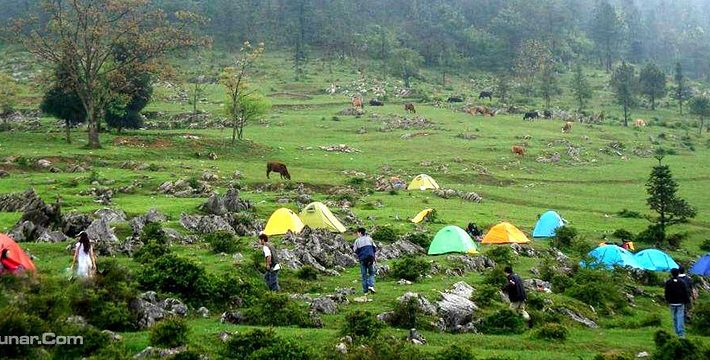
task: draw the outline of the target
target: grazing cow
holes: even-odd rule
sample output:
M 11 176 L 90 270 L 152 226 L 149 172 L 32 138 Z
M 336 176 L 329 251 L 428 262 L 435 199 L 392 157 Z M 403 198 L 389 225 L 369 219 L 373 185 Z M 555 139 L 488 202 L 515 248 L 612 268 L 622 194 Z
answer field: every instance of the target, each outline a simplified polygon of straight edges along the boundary
M 570 133 L 571 130 L 573 125 L 573 122 L 566 122 L 563 128 L 562 127 L 562 132 L 565 133 Z
M 369 104 L 372 106 L 384 106 L 384 103 L 376 99 L 373 99 L 369 101 Z
M 457 97 L 453 96 L 451 98 L 450 96 L 447 100 L 448 103 L 458 103 L 463 102 L 463 98 L 460 96 Z
M 552 117 L 552 112 L 548 110 L 544 110 L 543 115 L 544 118 L 547 119 L 551 119 Z
M 529 120 L 538 119 L 539 117 L 539 116 L 538 112 L 526 112 L 524 115 L 523 121 L 524 120 Z
M 492 99 L 493 93 L 489 91 L 481 91 L 479 95 L 479 100 L 487 98 L 492 101 Z
M 645 127 L 646 125 L 646 123 L 644 119 L 640 119 L 640 118 L 635 120 L 635 127 Z
M 416 113 L 416 111 L 414 105 L 412 103 L 409 103 L 405 104 L 405 111 L 407 112 Z
M 363 101 L 361 97 L 357 96 L 356 96 L 351 99 L 352 106 L 355 108 L 363 108 Z
M 495 116 L 494 112 L 488 108 L 483 106 L 475 106 L 472 111 L 472 115 L 477 115 L 479 114 L 484 116 L 488 116 L 492 117 Z
M 281 178 L 282 179 L 286 179 L 291 180 L 291 177 L 287 169 L 286 165 L 279 162 L 267 162 L 267 168 L 266 173 L 267 179 L 268 179 L 271 172 L 275 172 L 280 174 Z
M 517 145 L 512 147 L 511 152 L 515 154 L 519 155 L 523 157 L 525 156 L 525 152 L 523 147 L 521 146 L 517 146 Z

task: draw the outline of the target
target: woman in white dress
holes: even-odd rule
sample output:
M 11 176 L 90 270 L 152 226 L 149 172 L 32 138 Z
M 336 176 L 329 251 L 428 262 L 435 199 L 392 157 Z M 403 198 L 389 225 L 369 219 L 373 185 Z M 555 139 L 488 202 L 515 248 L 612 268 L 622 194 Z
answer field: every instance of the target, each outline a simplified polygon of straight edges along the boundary
M 96 269 L 96 261 L 93 249 L 87 234 L 83 232 L 79 236 L 79 241 L 75 248 L 75 252 L 71 268 L 73 271 L 75 263 L 77 266 L 76 270 L 77 272 L 77 276 L 82 279 L 87 279 L 92 277 L 93 273 Z

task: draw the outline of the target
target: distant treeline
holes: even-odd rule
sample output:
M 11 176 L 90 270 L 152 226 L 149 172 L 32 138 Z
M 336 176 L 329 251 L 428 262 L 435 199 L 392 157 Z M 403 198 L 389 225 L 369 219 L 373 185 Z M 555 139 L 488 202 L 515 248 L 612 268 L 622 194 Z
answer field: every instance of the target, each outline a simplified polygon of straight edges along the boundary
M 357 56 L 387 61 L 397 49 L 410 49 L 420 54 L 426 66 L 503 71 L 514 69 L 521 52 L 529 52 L 531 44 L 549 50 L 557 63 L 563 65 L 579 61 L 594 63 L 605 68 L 622 59 L 635 64 L 654 62 L 669 72 L 680 61 L 688 76 L 695 78 L 710 78 L 710 0 L 393 0 L 151 0 L 153 5 L 172 13 L 178 10 L 192 11 L 210 19 L 202 30 L 213 37 L 217 47 L 238 49 L 243 41 L 265 42 L 268 49 L 291 49 L 298 60 L 306 60 L 313 52 L 334 58 Z M 2 0 L 1 24 L 28 11 L 37 13 L 36 4 L 42 0 Z

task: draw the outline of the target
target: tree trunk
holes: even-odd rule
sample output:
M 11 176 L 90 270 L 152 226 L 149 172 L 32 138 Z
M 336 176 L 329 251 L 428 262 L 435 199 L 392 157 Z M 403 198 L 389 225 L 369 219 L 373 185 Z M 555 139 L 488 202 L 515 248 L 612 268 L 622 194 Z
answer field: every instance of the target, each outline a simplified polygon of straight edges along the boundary
M 683 115 L 683 104 L 682 97 L 679 101 L 680 109 L 680 115 Z
M 651 98 L 652 110 L 655 111 L 655 95 L 651 95 Z
M 97 149 L 101 148 L 100 144 L 99 135 L 99 130 L 98 126 L 99 126 L 97 115 L 94 110 L 93 106 L 89 106 L 89 111 L 87 114 L 88 118 L 87 119 L 88 127 L 87 125 L 88 131 L 88 147 L 92 149 Z
M 65 128 L 66 128 L 65 132 L 66 136 L 66 140 L 67 144 L 71 144 L 70 130 L 70 126 L 71 124 L 69 120 L 65 120 Z
M 700 117 L 700 118 L 699 135 L 702 136 L 702 130 L 704 126 L 704 117 Z
M 232 139 L 231 140 L 232 144 L 234 144 L 236 139 L 237 131 L 237 121 L 235 118 L 233 125 Z
M 624 104 L 624 119 L 625 121 L 624 126 L 627 127 L 628 127 L 628 102 L 625 101 Z

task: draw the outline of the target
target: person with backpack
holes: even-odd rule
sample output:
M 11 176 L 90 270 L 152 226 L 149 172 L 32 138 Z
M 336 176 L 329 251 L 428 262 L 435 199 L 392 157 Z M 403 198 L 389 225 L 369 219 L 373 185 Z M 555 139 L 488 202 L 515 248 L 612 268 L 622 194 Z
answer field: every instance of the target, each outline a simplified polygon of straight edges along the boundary
M 510 310 L 521 315 L 526 321 L 530 321 L 530 317 L 525 308 L 525 303 L 527 299 L 523 281 L 520 276 L 514 273 L 511 266 L 506 266 L 504 270 L 507 280 L 507 285 L 505 289 L 509 297 L 511 303 L 510 306 Z
M 267 235 L 263 233 L 258 235 L 259 243 L 262 247 L 263 252 L 265 257 L 266 267 L 266 272 L 264 276 L 266 284 L 270 291 L 278 292 L 280 290 L 278 280 L 278 272 L 281 268 L 277 258 L 276 252 L 273 245 L 269 244 Z
M 683 266 L 678 267 L 679 272 L 678 279 L 685 284 L 688 295 L 689 301 L 685 305 L 684 311 L 685 315 L 685 320 L 688 321 L 690 320 L 689 313 L 692 308 L 694 300 L 697 300 L 697 294 L 694 290 L 693 282 L 691 277 L 687 275 Z
M 375 270 L 376 254 L 377 249 L 372 239 L 366 235 L 366 230 L 363 228 L 358 228 L 356 232 L 358 237 L 353 244 L 353 250 L 356 254 L 360 263 L 363 293 L 366 294 L 370 293 L 375 293 L 375 288 L 374 288 L 376 272 Z
M 669 305 L 676 335 L 681 338 L 685 337 L 684 323 L 685 321 L 685 306 L 690 300 L 690 298 L 685 283 L 679 279 L 679 269 L 675 268 L 671 270 L 671 278 L 665 282 L 665 299 Z

